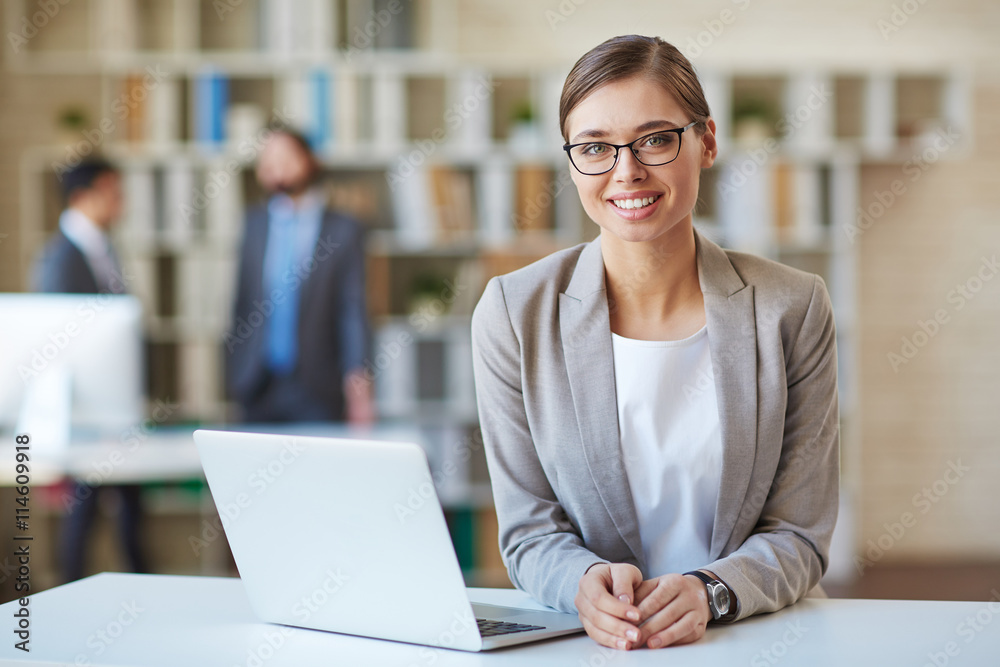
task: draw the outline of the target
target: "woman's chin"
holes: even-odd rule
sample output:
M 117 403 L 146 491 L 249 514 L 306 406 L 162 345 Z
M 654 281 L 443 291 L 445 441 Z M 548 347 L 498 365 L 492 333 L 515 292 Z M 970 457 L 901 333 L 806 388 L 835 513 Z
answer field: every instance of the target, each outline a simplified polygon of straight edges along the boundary
M 668 226 L 660 221 L 645 220 L 641 221 L 635 221 L 611 220 L 599 225 L 603 232 L 611 235 L 624 242 L 647 242 L 655 240 L 661 236 L 668 230 Z

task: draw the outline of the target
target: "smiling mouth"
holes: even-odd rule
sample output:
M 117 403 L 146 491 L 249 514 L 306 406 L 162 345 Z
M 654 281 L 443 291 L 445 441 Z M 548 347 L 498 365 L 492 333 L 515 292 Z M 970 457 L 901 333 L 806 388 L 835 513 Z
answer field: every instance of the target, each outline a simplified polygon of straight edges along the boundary
M 615 199 L 609 200 L 618 208 L 627 210 L 643 208 L 657 201 L 662 195 L 656 195 L 658 196 L 630 199 Z

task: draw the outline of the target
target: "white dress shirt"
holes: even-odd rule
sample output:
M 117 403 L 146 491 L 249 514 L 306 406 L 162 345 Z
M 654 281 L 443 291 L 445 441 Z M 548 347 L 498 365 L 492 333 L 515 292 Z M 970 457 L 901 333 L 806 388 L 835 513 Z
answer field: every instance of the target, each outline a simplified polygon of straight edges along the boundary
M 612 333 L 614 365 L 620 437 L 627 476 L 638 519 L 641 542 L 650 577 L 684 572 L 703 567 L 708 563 L 711 537 L 720 489 L 722 458 L 722 439 L 707 326 L 686 339 L 673 341 L 649 341 L 629 339 Z

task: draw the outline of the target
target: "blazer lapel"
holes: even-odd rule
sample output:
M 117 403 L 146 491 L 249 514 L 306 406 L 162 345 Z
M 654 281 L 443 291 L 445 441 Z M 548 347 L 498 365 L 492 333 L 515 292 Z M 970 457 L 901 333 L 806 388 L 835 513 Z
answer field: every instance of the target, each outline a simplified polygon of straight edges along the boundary
M 604 276 L 604 265 L 599 237 L 583 248 L 567 290 L 559 296 L 560 331 L 568 378 L 587 465 L 606 511 L 643 572 L 645 568 L 636 514 L 626 474 L 619 436 L 617 403 L 609 315 Z
M 753 287 L 745 284 L 736 272 L 724 250 L 695 232 L 697 249 L 699 278 L 704 298 L 708 331 L 715 381 L 723 447 L 723 460 L 721 482 L 710 547 L 710 557 L 714 560 L 720 556 L 737 523 L 749 485 L 757 446 L 757 409 L 758 403 L 756 334 Z

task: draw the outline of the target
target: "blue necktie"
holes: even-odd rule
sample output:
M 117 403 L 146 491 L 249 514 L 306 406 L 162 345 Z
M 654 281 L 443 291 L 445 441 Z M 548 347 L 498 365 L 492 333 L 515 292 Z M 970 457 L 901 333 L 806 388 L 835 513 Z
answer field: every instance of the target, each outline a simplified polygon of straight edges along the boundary
M 268 342 L 268 365 L 275 374 L 288 374 L 294 369 L 297 359 L 297 348 L 298 290 L 292 288 L 280 278 L 294 272 L 295 252 L 297 234 L 295 214 L 289 215 L 273 215 L 270 223 L 277 226 L 276 233 L 271 237 L 275 244 L 276 268 L 280 270 L 273 276 L 270 289 L 281 289 L 285 299 L 274 300 L 274 309 L 270 318 Z

